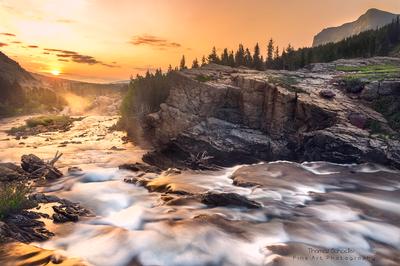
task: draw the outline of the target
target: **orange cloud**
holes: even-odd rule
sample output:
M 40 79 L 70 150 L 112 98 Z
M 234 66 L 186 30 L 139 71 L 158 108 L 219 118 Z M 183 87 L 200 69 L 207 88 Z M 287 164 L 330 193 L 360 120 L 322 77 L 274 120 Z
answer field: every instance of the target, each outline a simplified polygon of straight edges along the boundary
M 79 54 L 78 52 L 68 50 L 45 48 L 45 52 L 50 53 L 50 52 L 54 52 L 57 57 L 61 58 L 57 60 L 59 61 L 69 62 L 70 61 L 66 59 L 70 59 L 72 62 L 84 64 L 93 65 L 97 64 L 112 68 L 117 67 L 119 66 L 108 64 L 98 60 L 92 56 Z
M 1 43 L 0 41 L 0 47 L 8 46 L 9 45 L 5 43 Z
M 151 35 L 145 34 L 144 35 L 140 35 L 134 36 L 130 42 L 132 44 L 136 46 L 141 45 L 145 45 L 157 47 L 162 48 L 174 48 L 181 47 L 182 45 L 178 43 L 174 42 L 171 42 L 165 39 Z
M 0 35 L 8 36 L 12 37 L 16 37 L 16 35 L 11 33 L 0 33 Z

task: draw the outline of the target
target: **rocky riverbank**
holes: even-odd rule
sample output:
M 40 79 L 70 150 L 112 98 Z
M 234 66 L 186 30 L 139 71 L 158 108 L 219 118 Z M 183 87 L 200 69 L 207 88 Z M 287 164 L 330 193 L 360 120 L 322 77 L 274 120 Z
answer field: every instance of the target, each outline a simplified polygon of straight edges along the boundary
M 21 161 L 21 166 L 10 163 L 0 163 L 0 199 L 1 203 L 0 214 L 0 243 L 18 242 L 27 243 L 45 241 L 55 235 L 46 228 L 46 221 L 51 221 L 55 223 L 76 222 L 82 217 L 87 217 L 91 215 L 90 211 L 73 202 L 53 196 L 34 192 L 35 187 L 46 185 L 46 182 L 57 179 L 63 176 L 62 172 L 54 166 L 57 161 L 62 155 L 57 153 L 53 159 L 47 162 L 32 154 L 22 156 Z
M 308 161 L 322 160 L 339 163 L 353 163 L 374 162 L 400 168 L 399 118 L 400 114 L 400 58 L 373 58 L 368 59 L 341 60 L 330 63 L 313 65 L 298 71 L 258 71 L 215 65 L 208 65 L 200 68 L 175 72 L 171 78 L 174 85 L 166 102 L 162 104 L 159 112 L 147 115 L 144 122 L 146 135 L 153 143 L 157 150 L 144 156 L 145 161 L 163 168 L 174 166 L 190 166 L 194 168 L 212 164 L 226 166 L 236 163 L 277 160 Z

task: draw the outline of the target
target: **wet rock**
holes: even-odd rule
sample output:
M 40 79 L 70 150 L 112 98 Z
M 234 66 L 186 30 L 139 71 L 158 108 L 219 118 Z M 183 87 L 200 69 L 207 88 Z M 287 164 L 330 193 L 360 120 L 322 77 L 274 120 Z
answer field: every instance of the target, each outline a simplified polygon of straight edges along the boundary
M 367 123 L 367 119 L 363 114 L 357 113 L 350 113 L 348 116 L 348 118 L 351 124 L 359 128 L 363 129 L 365 128 Z
M 140 172 L 151 173 L 161 173 L 161 169 L 155 166 L 145 164 L 141 163 L 133 163 L 131 164 L 124 164 L 119 166 L 119 169 L 129 170 L 130 171 L 137 172 L 142 171 Z
M 52 195 L 48 195 L 41 193 L 34 193 L 36 194 L 31 194 L 29 197 L 29 199 L 38 203 L 47 203 L 60 202 L 61 200 L 61 199 L 57 197 Z
M 124 148 L 119 148 L 115 146 L 113 146 L 109 149 L 115 151 L 122 151 L 127 149 Z
M 24 172 L 22 168 L 18 166 L 11 163 L 0 163 L 0 181 L 2 182 L 9 181 L 13 181 L 22 180 L 27 178 L 27 174 Z
M 142 173 L 135 177 L 128 177 L 124 178 L 124 182 L 131 184 L 134 184 L 140 186 L 146 186 L 150 181 L 149 179 L 145 178 L 142 177 L 144 173 Z
M 69 174 L 75 176 L 80 176 L 84 174 L 82 169 L 78 167 L 74 166 L 75 167 L 69 167 L 67 171 L 68 173 Z
M 202 203 L 207 205 L 210 206 L 221 206 L 244 207 L 253 209 L 256 208 L 261 208 L 262 206 L 261 204 L 255 201 L 247 199 L 247 198 L 243 196 L 236 193 L 220 193 L 208 192 L 206 193 L 201 195 L 200 198 Z
M 57 223 L 76 222 L 78 221 L 80 216 L 89 216 L 92 214 L 88 210 L 82 207 L 78 204 L 76 204 L 64 201 L 64 203 L 59 206 L 53 206 L 54 213 L 52 217 L 54 222 Z
M 24 243 L 28 243 L 38 241 L 45 241 L 55 235 L 47 230 L 44 223 L 35 219 L 37 219 L 41 216 L 32 212 L 25 211 L 23 212 L 9 215 L 5 220 L 5 222 L 7 225 L 6 232 L 6 236 Z
M 176 175 L 181 174 L 181 170 L 180 170 L 176 168 L 168 168 L 167 170 L 162 173 L 162 174 L 166 176 L 171 175 Z
M 333 91 L 328 89 L 323 89 L 325 90 L 321 90 L 319 93 L 319 95 L 323 98 L 327 99 L 331 99 L 335 97 L 336 95 Z

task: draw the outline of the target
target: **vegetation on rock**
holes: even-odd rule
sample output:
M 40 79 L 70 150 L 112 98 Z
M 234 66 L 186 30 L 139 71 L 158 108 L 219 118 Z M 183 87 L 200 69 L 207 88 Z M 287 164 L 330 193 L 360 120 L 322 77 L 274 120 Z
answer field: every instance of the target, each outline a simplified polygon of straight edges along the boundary
M 25 122 L 25 125 L 20 126 L 11 128 L 8 132 L 8 134 L 13 135 L 35 135 L 39 133 L 55 131 L 63 130 L 67 130 L 71 127 L 73 122 L 82 119 L 80 118 L 74 118 L 67 116 L 49 115 L 41 116 L 27 119 Z
M 30 190 L 28 186 L 18 183 L 1 183 L 0 188 L 0 219 L 4 218 L 9 214 L 13 212 L 17 212 L 25 207 L 28 201 L 27 196 Z

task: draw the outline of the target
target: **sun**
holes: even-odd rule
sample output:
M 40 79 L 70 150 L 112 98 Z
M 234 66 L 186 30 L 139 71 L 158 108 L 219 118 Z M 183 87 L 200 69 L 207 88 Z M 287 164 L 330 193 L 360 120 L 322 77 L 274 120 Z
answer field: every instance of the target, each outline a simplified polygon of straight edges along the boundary
M 51 74 L 55 76 L 61 75 L 60 74 L 60 70 L 54 69 L 52 71 L 51 69 Z

